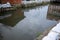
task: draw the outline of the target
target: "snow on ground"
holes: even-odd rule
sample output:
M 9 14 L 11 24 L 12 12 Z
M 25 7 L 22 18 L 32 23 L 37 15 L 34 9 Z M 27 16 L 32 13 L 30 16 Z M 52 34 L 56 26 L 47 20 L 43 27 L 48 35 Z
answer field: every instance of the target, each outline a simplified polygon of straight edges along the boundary
M 52 27 L 52 31 L 51 29 L 47 36 L 46 36 L 41 40 L 58 40 L 60 33 L 60 23 L 58 23 L 53 29 Z
M 0 8 L 12 7 L 11 6 L 9 2 L 8 2 L 5 4 L 0 4 Z

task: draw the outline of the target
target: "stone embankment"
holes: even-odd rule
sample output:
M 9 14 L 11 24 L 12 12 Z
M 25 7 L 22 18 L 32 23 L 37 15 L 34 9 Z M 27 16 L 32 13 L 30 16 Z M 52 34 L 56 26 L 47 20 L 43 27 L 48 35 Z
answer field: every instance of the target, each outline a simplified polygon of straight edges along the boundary
M 44 31 L 41 35 L 36 38 L 35 40 L 42 40 L 43 37 L 46 36 L 53 27 L 49 27 L 48 29 Z

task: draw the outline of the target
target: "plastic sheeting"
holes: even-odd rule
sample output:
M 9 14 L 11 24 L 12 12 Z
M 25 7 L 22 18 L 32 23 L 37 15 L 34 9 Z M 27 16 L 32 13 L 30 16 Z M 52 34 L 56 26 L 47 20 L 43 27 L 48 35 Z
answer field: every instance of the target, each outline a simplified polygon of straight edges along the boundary
M 52 27 L 52 31 L 51 29 L 47 36 L 46 36 L 41 40 L 59 40 L 60 30 L 60 23 L 58 23 L 53 29 Z

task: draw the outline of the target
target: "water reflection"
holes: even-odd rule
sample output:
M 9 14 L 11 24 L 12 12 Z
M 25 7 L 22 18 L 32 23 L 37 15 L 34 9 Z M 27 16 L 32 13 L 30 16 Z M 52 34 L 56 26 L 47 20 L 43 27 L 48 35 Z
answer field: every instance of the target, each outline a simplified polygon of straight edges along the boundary
M 60 20 L 60 5 L 56 4 L 58 5 L 55 4 L 51 5 L 53 4 L 49 5 L 48 14 L 47 18 L 51 20 Z
M 16 10 L 12 12 L 8 11 L 10 12 L 6 12 L 2 13 L 6 15 L 4 15 L 0 16 L 0 23 L 2 23 L 10 26 L 14 26 L 21 20 L 25 17 L 23 12 L 19 9 L 17 10 Z
M 19 17 L 24 15 L 22 14 L 20 14 L 20 10 L 19 10 L 15 13 L 13 13 L 13 15 L 9 17 L 3 19 L 2 18 L 0 22 L 4 24 L 1 24 L 0 26 L 2 31 L 3 39 L 4 40 L 35 40 L 33 39 L 37 37 L 36 36 L 39 32 L 43 32 L 44 30 L 57 24 L 57 22 L 56 21 L 48 20 L 47 17 L 48 5 L 42 7 L 38 7 L 34 9 L 29 9 L 27 12 L 25 9 L 24 14 L 25 18 L 17 23 L 16 24 L 17 20 L 21 20 L 19 19 L 23 17 Z M 11 25 L 16 25 L 13 27 L 9 27 Z M 9 26 L 7 26 L 8 24 Z

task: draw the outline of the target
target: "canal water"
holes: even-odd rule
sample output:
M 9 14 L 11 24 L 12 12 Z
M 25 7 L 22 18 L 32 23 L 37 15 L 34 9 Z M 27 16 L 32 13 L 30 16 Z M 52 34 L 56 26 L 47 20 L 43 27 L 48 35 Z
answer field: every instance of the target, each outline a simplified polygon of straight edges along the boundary
M 50 5 L 46 5 L 44 6 L 40 6 L 30 9 L 21 10 L 19 9 L 14 11 L 4 12 L 2 13 L 5 15 L 1 16 L 0 17 L 0 40 L 34 40 L 37 36 L 37 35 L 50 27 L 52 27 L 57 24 L 57 21 L 53 20 L 51 20 L 47 19 L 47 15 L 48 7 Z

